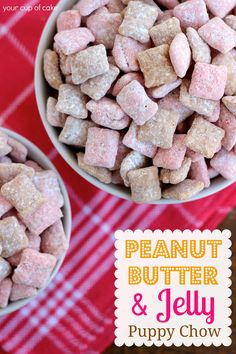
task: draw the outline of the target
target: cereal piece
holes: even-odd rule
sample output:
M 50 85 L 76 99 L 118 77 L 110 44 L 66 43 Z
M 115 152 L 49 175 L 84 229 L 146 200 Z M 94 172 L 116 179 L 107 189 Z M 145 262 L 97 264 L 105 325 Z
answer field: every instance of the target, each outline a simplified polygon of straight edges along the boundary
M 60 209 L 64 204 L 64 200 L 59 183 L 57 174 L 55 171 L 51 170 L 43 170 L 45 171 L 36 172 L 33 178 L 33 182 L 36 187 L 38 191 L 40 191 L 45 199 L 47 199 L 54 200 L 57 205 L 58 205 Z
M 71 74 L 71 69 L 70 65 L 71 59 L 72 56 L 68 56 L 64 54 L 57 44 L 54 42 L 53 46 L 54 52 L 55 50 L 59 57 L 59 66 L 62 73 L 62 74 L 66 76 L 67 75 Z
M 144 142 L 140 141 L 137 137 L 139 128 L 134 122 L 132 122 L 127 133 L 125 135 L 123 139 L 123 144 L 132 149 L 139 152 L 144 155 L 148 157 L 153 158 L 155 155 L 157 149 L 156 146 L 149 142 Z
M 109 0 L 80 0 L 75 6 L 74 8 L 78 10 L 82 16 L 87 16 L 89 15 L 96 10 L 108 4 L 109 2 Z
M 164 149 L 168 149 L 172 147 L 174 135 L 179 119 L 179 115 L 177 112 L 160 109 L 153 118 L 140 127 L 138 134 L 138 139 L 143 142 L 149 142 L 156 146 Z
M 120 13 L 124 10 L 125 6 L 122 2 L 121 0 L 110 0 L 108 4 L 107 3 L 107 7 L 109 11 L 109 12 L 114 13 Z
M 183 3 L 176 6 L 173 11 L 175 17 L 176 17 L 180 20 L 181 26 L 185 28 L 192 27 L 196 29 L 197 29 L 202 26 L 206 23 L 208 22 L 209 18 L 204 0 L 188 0 Z
M 147 45 L 142 44 L 131 38 L 125 37 L 118 34 L 117 34 L 115 38 L 114 46 L 112 52 L 113 55 L 117 66 L 124 72 L 139 71 L 138 54 L 142 52 L 146 49 L 147 49 Z
M 189 178 L 194 180 L 203 182 L 204 183 L 204 187 L 207 188 L 210 186 L 210 179 L 209 177 L 207 165 L 204 158 L 202 158 L 196 162 L 192 162 L 189 174 Z
M 175 6 L 179 5 L 179 1 L 177 0 L 157 0 L 158 3 L 169 9 L 173 9 Z
M 124 19 L 119 29 L 119 33 L 127 37 L 130 37 L 142 43 L 148 43 L 150 38 L 149 34 L 149 30 L 151 29 L 155 22 L 158 16 L 158 11 L 156 7 L 147 4 L 140 1 L 130 1 L 126 10 Z
M 63 114 L 57 111 L 56 108 L 57 101 L 55 98 L 51 97 L 49 97 L 47 101 L 47 114 L 46 112 L 48 123 L 54 127 L 59 127 L 63 128 L 64 125 L 66 120 L 66 116 Z
M 131 151 L 123 160 L 121 164 L 120 171 L 121 179 L 122 177 L 125 186 L 129 188 L 130 184 L 128 176 L 129 171 L 134 170 L 148 166 L 148 162 L 149 162 L 148 158 L 139 152 L 137 151 Z
M 197 112 L 198 114 L 203 115 L 208 117 L 212 117 L 216 111 L 216 110 L 219 106 L 219 101 L 215 101 L 201 98 L 193 96 L 189 94 L 189 90 L 190 82 L 187 80 L 183 80 L 180 91 L 180 102 L 187 107 L 193 111 Z M 216 115 L 217 121 L 220 115 Z
M 99 44 L 103 44 L 107 49 L 112 49 L 114 45 L 115 38 L 119 28 L 122 22 L 122 16 L 118 13 L 109 13 L 109 12 L 106 14 L 98 14 L 96 13 L 90 16 L 87 20 L 87 26 L 93 34 L 97 43 Z
M 0 218 L 6 213 L 12 209 L 12 205 L 0 194 Z M 0 253 L 1 255 L 1 251 Z
M 183 78 L 186 74 L 190 66 L 191 58 L 191 52 L 189 44 L 187 38 L 184 33 L 180 33 L 175 36 L 170 46 L 169 53 L 171 62 L 178 77 Z
M 8 143 L 8 136 L 4 133 L 1 131 L 0 132 L 0 157 L 3 157 L 11 152 L 12 148 L 11 147 Z
M 87 100 L 84 94 L 81 92 L 80 87 L 73 85 L 68 84 L 64 84 L 60 86 L 59 91 L 58 101 L 56 105 L 56 108 L 59 112 L 64 113 L 68 115 L 72 115 L 73 117 L 78 118 L 84 119 L 88 117 L 88 112 L 86 108 L 86 104 Z
M 72 29 L 63 31 L 60 32 L 55 35 L 54 39 L 57 45 L 60 49 L 65 55 L 69 55 L 74 54 L 85 49 L 90 42 L 94 42 L 95 40 L 94 36 L 93 35 L 89 29 L 85 28 L 76 28 Z
M 22 229 L 18 222 L 18 220 L 14 217 L 7 217 L 2 220 L 0 220 L 0 242 L 2 246 L 2 254 L 1 252 L 2 257 L 6 258 L 11 256 L 20 251 L 28 246 L 28 239 L 25 233 Z
M 21 143 L 15 139 L 11 137 L 8 137 L 8 144 L 10 145 L 12 149 L 9 155 L 14 162 L 21 163 L 25 163 L 27 158 L 28 152 L 27 148 Z
M 54 199 L 48 199 L 43 202 L 38 208 L 31 213 L 26 215 L 27 216 L 22 216 L 22 214 L 19 214 L 19 216 L 24 223 L 32 233 L 39 235 L 50 226 L 60 219 L 63 215 L 61 210 L 58 205 L 58 204 L 57 202 L 56 204 Z
M 51 226 L 46 230 L 45 230 L 41 236 L 42 241 L 41 242 L 41 251 L 44 253 L 52 254 L 53 255 L 58 259 L 62 257 L 68 249 L 69 245 L 68 241 L 65 234 L 62 222 L 59 220 Z
M 224 130 L 218 127 L 201 117 L 196 117 L 190 129 L 187 134 L 186 141 L 186 145 L 192 150 L 201 154 L 207 158 L 212 158 L 217 151 L 219 151 L 220 145 L 221 147 L 221 142 L 225 134 Z
M 211 52 L 210 48 L 202 39 L 194 28 L 189 27 L 188 29 L 187 27 L 186 34 L 189 42 L 190 48 L 191 46 L 193 60 L 196 62 L 200 62 L 210 64 L 211 62 Z
M 23 174 L 20 174 L 9 182 L 4 184 L 1 189 L 2 194 L 17 210 L 22 216 L 26 216 L 33 212 L 43 203 L 44 199 L 41 193 L 37 190 L 32 181 L 28 176 Z
M 236 29 L 236 16 L 234 15 L 230 15 L 224 18 L 225 23 L 235 31 Z
M 123 136 L 120 137 L 120 138 L 116 160 L 114 167 L 111 169 L 112 171 L 119 170 L 121 166 L 122 162 L 126 156 L 130 153 L 130 149 L 126 146 L 124 145 L 122 141 L 123 141 Z
M 208 167 L 208 172 L 210 180 L 211 179 L 213 179 L 219 176 L 219 173 L 211 167 Z
M 222 145 L 226 150 L 230 151 L 236 144 L 236 118 L 222 103 L 220 111 L 220 117 L 218 121 L 217 120 L 217 125 L 225 131 L 225 135 L 222 141 Z
M 117 153 L 118 149 L 119 141 L 120 134 L 116 131 L 101 128 L 93 127 L 88 129 L 88 136 L 86 144 L 85 151 L 84 162 L 90 165 L 97 167 L 101 167 L 110 168 L 114 167 Z
M 213 0 L 205 0 L 205 2 L 208 8 L 213 15 L 219 17 L 223 18 L 230 12 L 231 12 L 236 5 L 236 0 L 217 0 L 219 1 Z
M 236 43 L 236 35 L 235 31 L 226 24 L 222 19 L 216 17 L 212 19 L 198 30 L 199 35 L 203 38 L 203 40 L 206 42 L 213 48 L 217 50 L 222 53 L 226 53 L 228 52 L 235 47 Z
M 35 172 L 42 171 L 43 169 L 41 166 L 34 161 L 30 160 L 28 160 L 25 162 L 25 166 L 31 167 Z
M 179 90 L 175 90 L 162 99 L 158 102 L 159 109 L 173 110 L 179 113 L 180 116 L 179 123 L 183 122 L 186 118 L 190 117 L 193 113 L 193 111 L 188 108 L 181 103 L 179 97 L 180 97 L 179 92 Z
M 158 175 L 158 169 L 153 166 L 140 169 L 132 170 L 128 172 L 128 176 L 130 183 L 131 188 L 132 200 L 137 203 L 150 203 L 161 199 L 161 192 L 160 183 Z
M 120 171 L 118 170 L 116 170 L 112 172 L 112 184 L 118 185 L 122 185 L 123 187 L 124 183 L 122 177 L 121 179 Z
M 186 135 L 178 134 L 180 135 L 174 135 L 173 144 L 171 148 L 170 149 L 166 149 L 158 148 L 157 153 L 154 158 L 153 163 L 155 166 L 164 168 L 166 169 L 175 170 L 180 168 L 183 162 L 185 156 L 186 150 L 185 139 Z
M 103 74 L 109 71 L 109 64 L 107 58 L 106 49 L 104 45 L 100 44 L 95 46 L 90 47 L 76 54 L 73 61 L 71 66 L 72 70 L 72 79 L 75 84 L 79 84 L 83 83 L 89 79 L 90 79 Z
M 94 102 L 96 101 L 92 101 L 88 102 L 87 107 L 90 112 L 92 112 L 91 117 L 92 121 L 102 126 L 113 129 L 120 130 L 121 130 L 129 126 L 131 120 L 130 119 L 124 112 L 116 102 L 111 99 L 105 97 L 100 100 L 101 101 Z M 102 167 L 104 166 L 99 166 Z
M 52 255 L 40 253 L 35 250 L 29 249 L 25 249 L 22 254 L 21 260 L 18 266 L 14 271 L 12 279 L 14 283 L 23 285 L 30 286 L 37 288 L 42 288 L 46 286 L 49 280 L 57 261 L 56 257 L 52 256 Z
M 168 199 L 187 200 L 198 194 L 198 193 L 204 189 L 204 183 L 200 181 L 191 180 L 189 179 L 185 179 L 184 181 L 176 185 L 170 187 L 165 190 L 164 189 L 163 195 L 162 193 L 163 198 Z
M 54 50 L 47 49 L 44 54 L 44 76 L 49 85 L 53 88 L 57 90 L 58 90 L 60 86 L 62 83 L 62 79 L 59 68 L 59 59 L 57 54 Z
M 155 45 L 155 46 L 159 46 L 163 44 L 167 44 L 170 45 L 172 41 L 175 37 L 177 34 L 182 32 L 180 25 L 180 23 L 178 19 L 174 17 L 171 18 L 151 28 L 150 33 L 151 38 Z
M 94 177 L 100 181 L 106 184 L 110 184 L 112 181 L 112 172 L 106 168 L 99 167 L 95 167 L 87 164 L 84 162 L 84 153 L 80 152 L 81 153 L 77 153 L 77 157 L 78 165 L 81 169 L 90 175 Z
M 144 81 L 143 77 L 141 73 L 127 73 L 119 78 L 113 88 L 112 94 L 113 96 L 117 96 L 123 88 L 131 82 L 135 80 L 139 82 L 142 86 L 144 85 Z
M 227 108 L 232 114 L 236 115 L 236 96 L 224 96 L 222 100 L 224 104 Z
M 154 116 L 158 109 L 158 105 L 149 98 L 146 93 L 142 85 L 138 81 L 134 80 L 126 86 L 121 90 L 117 97 L 117 101 L 125 113 L 133 119 L 136 124 L 142 125 Z
M 149 49 L 143 52 L 138 55 L 138 59 L 140 66 L 142 72 L 143 72 L 145 79 L 145 87 L 150 88 L 170 83 L 176 80 L 177 78 L 176 74 L 171 64 L 169 57 L 169 46 L 166 44 L 161 45 L 161 46 Z
M 12 282 L 10 278 L 6 278 L 0 282 L 0 308 L 6 308 L 8 304 L 9 299 L 12 287 Z
M 158 98 L 162 98 L 169 94 L 169 93 L 177 88 L 181 85 L 182 81 L 181 79 L 177 79 L 171 83 L 162 85 L 158 87 L 154 88 L 152 88 L 148 89 L 148 94 L 152 97 L 158 99 Z
M 7 260 L 10 264 L 13 267 L 17 267 L 20 262 L 21 258 L 21 257 L 23 250 L 7 258 Z
M 158 10 L 158 13 L 162 12 L 161 11 L 159 7 L 157 6 L 155 1 L 153 0 L 122 0 L 122 2 L 127 5 L 128 5 L 130 1 L 140 1 L 149 5 L 155 6 Z
M 229 152 L 223 148 L 213 157 L 210 162 L 211 167 L 213 167 L 215 171 L 216 171 L 222 175 L 225 179 L 230 179 L 228 180 L 235 179 L 236 177 L 236 155 L 234 151 Z
M 0 281 L 1 281 L 7 277 L 11 272 L 11 267 L 10 265 L 4 258 L 0 257 Z
M 74 9 L 70 10 L 64 11 L 60 13 L 57 19 L 57 31 L 59 32 L 72 29 L 79 27 L 80 27 L 81 21 L 81 17 L 80 13 L 76 10 L 72 10 Z
M 21 284 L 17 284 L 13 283 L 13 284 L 10 296 L 10 301 L 16 301 L 33 297 L 37 295 L 37 289 L 34 287 L 28 286 Z
M 226 95 L 230 96 L 235 94 L 236 92 L 236 62 L 232 53 L 230 51 L 229 53 L 223 54 L 221 53 L 214 57 L 212 64 L 217 65 L 223 65 L 227 67 L 227 80 L 225 88 L 225 95 Z
M 64 127 L 59 136 L 59 141 L 65 144 L 80 147 L 85 147 L 87 138 L 88 130 L 91 127 L 95 126 L 95 125 L 92 121 L 88 120 L 73 118 L 75 117 L 68 116 Z
M 10 157 L 6 156 L 0 156 L 0 164 L 4 163 L 7 164 L 12 164 L 12 161 Z
M 192 162 L 196 162 L 203 158 L 203 156 L 201 154 L 191 150 L 192 149 L 187 148 L 186 157 L 192 158 L 191 159 Z
M 196 63 L 194 69 L 189 90 L 190 95 L 206 99 L 213 100 L 219 100 L 223 97 L 227 79 L 227 70 L 226 66 L 220 65 L 218 66 L 210 64 L 200 63 Z
M 0 184 L 1 186 L 6 183 L 9 182 L 18 175 L 20 174 L 24 174 L 28 176 L 30 178 L 32 178 L 34 174 L 34 172 L 33 168 L 26 166 L 22 164 L 14 163 L 8 164 L 10 163 L 1 163 L 0 166 Z
M 186 157 L 185 157 L 182 164 L 180 168 L 175 170 L 163 169 L 161 170 L 160 175 L 160 179 L 163 183 L 168 184 L 178 184 L 187 178 L 188 174 L 191 164 L 191 159 Z
M 103 97 L 104 97 L 111 87 L 113 83 L 116 79 L 120 72 L 120 71 L 116 66 L 110 65 L 109 66 L 109 71 L 104 74 L 97 76 L 94 78 L 90 79 L 81 85 L 81 91 L 85 94 L 92 98 L 94 100 L 99 100 Z

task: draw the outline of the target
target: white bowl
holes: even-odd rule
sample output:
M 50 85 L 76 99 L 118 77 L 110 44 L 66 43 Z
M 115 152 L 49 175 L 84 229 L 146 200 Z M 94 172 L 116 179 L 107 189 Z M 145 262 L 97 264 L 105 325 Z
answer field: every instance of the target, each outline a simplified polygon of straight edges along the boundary
M 57 174 L 61 190 L 64 200 L 64 206 L 62 210 L 64 216 L 62 220 L 67 240 L 70 240 L 71 232 L 71 219 L 72 221 L 70 203 L 67 191 L 64 183 L 54 166 L 44 153 L 32 143 L 28 140 L 20 135 L 19 135 L 12 131 L 4 128 L 0 128 L 0 130 L 6 133 L 6 134 L 22 143 L 28 149 L 29 153 L 29 158 L 36 162 L 42 167 L 46 169 L 54 170 Z M 0 317 L 4 315 L 9 314 L 21 308 L 30 302 L 35 297 L 27 299 L 19 300 L 11 303 L 5 308 L 0 310 Z M 61 266 L 66 255 L 66 252 L 57 262 L 46 288 L 55 276 L 59 270 Z M 44 290 L 40 289 L 37 294 Z
M 71 0 L 61 0 L 49 18 L 43 31 L 39 44 L 36 58 L 35 69 L 35 88 L 37 104 L 43 124 L 52 142 L 57 150 L 64 159 L 77 173 L 96 187 L 116 196 L 124 199 L 131 200 L 131 195 L 129 190 L 124 187 L 111 184 L 107 185 L 99 181 L 82 170 L 78 166 L 75 154 L 72 149 L 58 140 L 58 130 L 52 127 L 48 122 L 46 116 L 46 101 L 50 94 L 50 89 L 44 78 L 43 71 L 43 55 L 46 49 L 52 48 L 53 38 L 56 32 L 56 20 L 60 12 L 71 8 L 77 1 Z M 225 180 L 222 176 L 212 180 L 211 186 L 185 202 L 197 200 L 211 195 L 224 189 L 236 181 L 236 180 Z M 151 204 L 175 204 L 182 203 L 184 202 L 171 199 L 170 200 L 162 199 Z

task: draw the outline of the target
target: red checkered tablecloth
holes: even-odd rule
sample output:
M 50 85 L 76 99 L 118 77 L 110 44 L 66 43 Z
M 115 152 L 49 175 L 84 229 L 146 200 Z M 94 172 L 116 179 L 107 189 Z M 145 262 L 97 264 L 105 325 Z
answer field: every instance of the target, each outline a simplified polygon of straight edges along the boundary
M 64 264 L 56 278 L 46 290 L 27 306 L 16 313 L 0 318 L 0 352 L 23 354 L 59 353 L 68 354 L 90 354 L 101 353 L 112 343 L 114 336 L 113 314 L 114 310 L 114 264 L 113 234 L 116 229 L 143 229 L 147 228 L 156 229 L 215 228 L 218 224 L 236 203 L 236 185 L 214 196 L 192 203 L 173 206 L 154 206 L 138 205 L 117 198 L 100 191 L 81 178 L 65 163 L 52 146 L 42 126 L 35 102 L 33 77 L 34 69 L 34 59 L 40 34 L 50 12 L 31 10 L 30 6 L 41 5 L 54 5 L 58 2 L 54 0 L 34 0 L 9 0 L 0 2 L 0 45 L 1 61 L 0 70 L 1 84 L 0 107 L 0 124 L 23 135 L 38 145 L 52 160 L 66 182 L 70 196 L 73 213 L 73 232 L 70 248 Z M 4 11 L 3 6 L 13 6 L 9 8 Z M 14 12 L 15 5 L 20 7 Z

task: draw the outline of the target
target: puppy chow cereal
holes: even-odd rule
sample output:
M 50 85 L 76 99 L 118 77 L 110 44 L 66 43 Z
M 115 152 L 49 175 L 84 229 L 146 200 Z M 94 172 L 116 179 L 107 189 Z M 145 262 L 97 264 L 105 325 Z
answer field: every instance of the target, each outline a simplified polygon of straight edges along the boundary
M 22 143 L 0 131 L 0 143 L 2 138 L 4 145 L 9 144 L 10 149 L 6 149 L 0 163 L 0 183 L 1 187 L 0 202 L 0 308 L 5 308 L 11 303 L 23 299 L 31 298 L 37 294 L 39 289 L 46 286 L 50 279 L 58 259 L 63 258 L 68 247 L 68 241 L 65 233 L 62 219 L 63 215 L 61 208 L 64 204 L 64 200 L 56 172 L 49 170 L 45 170 L 30 158 L 27 148 Z
M 53 46 L 45 52 L 44 69 L 50 92 L 47 103 L 47 120 L 58 135 L 59 140 L 75 156 L 82 175 L 88 174 L 104 184 L 112 184 L 129 192 L 135 202 L 152 203 L 161 198 L 184 200 L 196 197 L 203 189 L 211 187 L 212 179 L 221 176 L 227 179 L 234 179 L 236 175 L 234 166 L 236 153 L 236 50 L 236 0 L 154 0 L 81 0 L 72 8 L 59 14 Z M 18 221 L 22 219 L 28 229 L 35 233 L 42 232 L 48 234 L 48 227 L 53 230 L 54 226 L 48 224 L 58 225 L 62 200 L 52 175 L 46 184 L 37 177 L 37 166 L 26 160 L 25 152 L 4 136 L 0 136 L 0 187 L 10 182 L 21 173 L 38 182 L 39 191 L 44 198 L 52 198 L 57 207 L 55 214 L 50 211 L 54 208 L 44 201 L 27 215 L 21 212 L 15 215 Z M 15 209 L 6 195 L 2 194 L 0 200 L 0 213 L 11 213 Z M 34 215 L 38 209 L 41 216 L 47 209 L 50 215 L 49 220 L 42 218 L 42 223 L 38 223 Z M 49 249 L 54 247 L 51 237 L 53 231 L 48 238 Z M 47 178 L 47 172 L 41 174 Z

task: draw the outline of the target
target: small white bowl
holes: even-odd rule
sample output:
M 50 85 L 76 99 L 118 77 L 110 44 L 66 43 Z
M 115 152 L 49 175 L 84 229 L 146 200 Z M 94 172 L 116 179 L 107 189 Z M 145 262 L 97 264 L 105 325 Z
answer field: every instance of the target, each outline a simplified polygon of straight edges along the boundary
M 107 185 L 99 181 L 82 170 L 78 166 L 75 154 L 72 149 L 58 140 L 58 130 L 52 127 L 48 122 L 46 116 L 46 105 L 47 99 L 50 95 L 50 89 L 44 78 L 43 71 L 43 55 L 46 49 L 52 48 L 53 38 L 56 32 L 56 21 L 59 14 L 63 11 L 71 8 L 77 1 L 71 0 L 61 0 L 49 18 L 43 31 L 39 44 L 36 58 L 35 69 L 35 88 L 37 104 L 43 124 L 52 142 L 57 150 L 64 159 L 77 173 L 96 187 L 116 196 L 127 200 L 131 200 L 131 195 L 129 190 L 124 187 L 111 184 Z M 225 180 L 222 176 L 212 180 L 211 186 L 185 202 L 197 200 L 211 195 L 222 190 L 235 182 L 236 180 Z M 174 204 L 183 203 L 183 201 L 161 199 L 151 204 Z
M 54 170 L 57 174 L 61 190 L 64 200 L 64 206 L 62 209 L 63 215 L 64 215 L 62 220 L 67 240 L 70 240 L 71 232 L 71 219 L 72 221 L 70 203 L 67 191 L 64 183 L 58 172 L 54 166 L 44 153 L 32 143 L 28 140 L 20 135 L 10 130 L 4 128 L 0 128 L 0 132 L 1 131 L 5 132 L 9 136 L 15 139 L 23 144 L 27 148 L 29 153 L 28 157 L 39 164 L 43 168 L 49 170 Z M 11 303 L 5 308 L 0 310 L 0 317 L 4 315 L 9 314 L 21 308 L 27 304 L 36 297 L 33 297 L 28 299 L 20 300 Z M 66 252 L 57 262 L 46 288 L 56 275 L 60 268 L 64 260 Z M 36 296 L 40 293 L 44 289 L 40 289 Z

